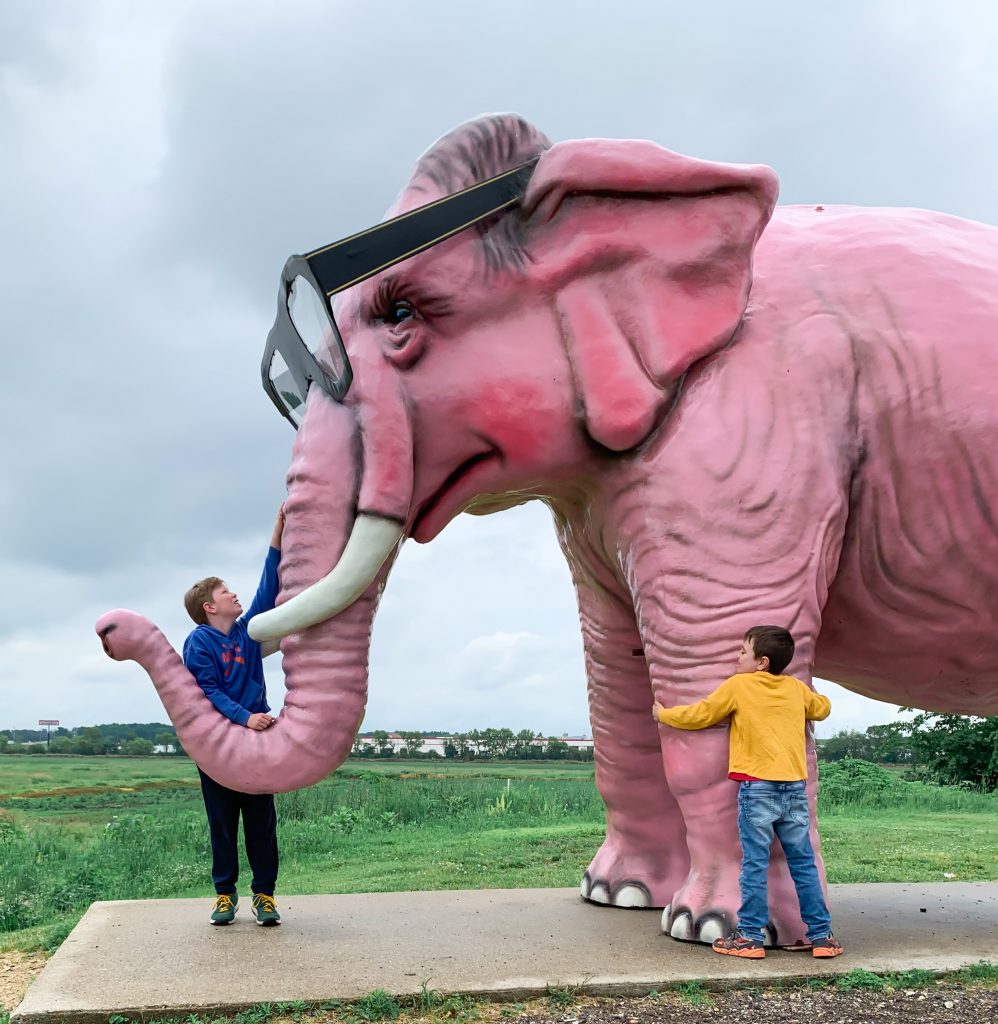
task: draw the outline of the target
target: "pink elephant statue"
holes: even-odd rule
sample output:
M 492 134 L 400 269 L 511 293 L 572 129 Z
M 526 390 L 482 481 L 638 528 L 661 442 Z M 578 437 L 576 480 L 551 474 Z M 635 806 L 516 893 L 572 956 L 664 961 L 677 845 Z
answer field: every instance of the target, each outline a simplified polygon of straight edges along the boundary
M 216 714 L 161 633 L 130 611 L 109 612 L 96 626 L 111 657 L 137 660 L 149 671 L 186 750 L 218 782 L 245 791 L 284 791 L 316 783 L 345 760 L 364 714 L 372 620 L 398 546 L 406 537 L 425 544 L 461 513 L 490 514 L 536 498 L 547 503 L 575 584 L 583 636 L 598 788 L 606 804 L 607 835 L 580 883 L 586 900 L 624 907 L 664 907 L 663 929 L 680 940 L 709 941 L 733 927 L 739 905 L 736 785 L 727 778 L 728 728 L 683 733 L 652 722 L 653 698 L 667 706 L 698 701 L 730 674 L 743 631 L 761 621 L 786 624 L 798 642 L 790 672 L 809 682 L 813 672 L 875 699 L 949 713 L 998 714 L 998 229 L 933 212 L 810 205 L 775 208 L 779 180 L 770 168 L 700 162 L 645 141 L 579 140 L 553 144 L 518 116 L 483 117 L 456 128 L 423 154 L 390 216 L 395 219 L 524 166 L 525 190 L 487 217 L 381 269 L 373 256 L 353 284 L 337 286 L 320 342 L 308 345 L 311 374 L 283 411 L 299 426 L 289 476 L 279 605 L 251 622 L 254 637 L 282 641 L 287 700 L 277 724 L 262 733 L 240 728 Z M 785 862 L 775 855 L 770 874 L 771 944 L 797 945 L 805 934 Z M 809 742 L 809 794 L 815 822 L 816 763 Z M 272 397 L 280 391 L 277 363 L 264 365 Z

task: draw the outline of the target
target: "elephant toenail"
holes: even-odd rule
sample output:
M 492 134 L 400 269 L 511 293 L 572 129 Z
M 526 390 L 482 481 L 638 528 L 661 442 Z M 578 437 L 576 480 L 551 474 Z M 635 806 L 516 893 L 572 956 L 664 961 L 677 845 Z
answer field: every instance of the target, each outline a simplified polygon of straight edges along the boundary
M 614 906 L 625 908 L 636 908 L 643 909 L 651 906 L 651 896 L 649 891 L 642 883 L 626 882 L 619 885 L 614 891 L 612 897 L 612 902 Z
M 592 885 L 588 899 L 592 902 L 606 904 L 610 904 L 610 895 L 608 887 L 604 884 L 598 882 Z
M 700 942 L 711 943 L 717 938 L 721 938 L 731 933 L 733 927 L 724 915 L 715 913 L 708 913 L 703 915 L 698 919 L 695 931 L 697 937 Z
M 684 941 L 693 941 L 693 930 L 691 913 L 686 912 L 678 913 L 671 925 L 669 933 L 671 937 Z

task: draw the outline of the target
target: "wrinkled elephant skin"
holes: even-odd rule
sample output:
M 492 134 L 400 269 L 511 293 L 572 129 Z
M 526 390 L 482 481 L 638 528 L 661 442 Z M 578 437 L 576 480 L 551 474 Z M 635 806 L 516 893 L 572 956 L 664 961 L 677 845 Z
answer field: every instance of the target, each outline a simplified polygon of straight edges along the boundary
M 678 938 L 707 941 L 734 924 L 739 901 L 736 787 L 727 778 L 727 727 L 689 734 L 654 725 L 649 710 L 654 696 L 666 706 L 698 700 L 730 674 L 743 630 L 762 621 L 787 624 L 798 642 L 792 672 L 808 682 L 814 672 L 877 699 L 944 712 L 998 714 L 998 229 L 923 211 L 822 207 L 775 207 L 778 181 L 770 169 L 700 162 L 640 141 L 583 140 L 553 145 L 521 119 L 503 115 L 462 125 L 423 155 L 393 214 L 430 202 L 541 154 L 521 209 L 463 233 L 339 295 L 336 313 L 355 375 L 342 405 L 311 388 L 290 471 L 281 600 L 307 588 L 334 567 L 358 514 L 398 522 L 405 535 L 428 542 L 461 511 L 485 514 L 537 497 L 548 504 L 576 586 L 584 643 L 598 786 L 607 806 L 607 836 L 581 883 L 587 899 L 623 906 L 666 906 L 664 928 Z M 345 758 L 364 710 L 370 626 L 391 557 L 358 601 L 332 619 L 283 640 L 290 701 L 274 728 L 258 735 L 218 721 L 159 633 L 123 612 L 99 623 L 114 657 L 135 657 L 151 672 L 184 745 L 210 774 L 245 789 L 283 790 L 314 782 Z M 805 935 L 786 865 L 777 857 L 771 869 L 771 942 L 791 944 Z M 809 741 L 809 795 L 815 813 L 816 765 Z

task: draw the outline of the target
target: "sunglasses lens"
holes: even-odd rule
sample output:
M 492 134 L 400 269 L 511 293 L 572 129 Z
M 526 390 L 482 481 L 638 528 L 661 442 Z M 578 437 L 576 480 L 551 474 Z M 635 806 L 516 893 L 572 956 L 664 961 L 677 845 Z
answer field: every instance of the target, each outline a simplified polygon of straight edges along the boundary
M 270 364 L 269 373 L 270 381 L 284 408 L 297 427 L 301 423 L 304 413 L 306 395 L 302 393 L 281 354 L 275 351 Z
M 299 275 L 293 281 L 288 300 L 288 310 L 297 333 L 312 355 L 335 382 L 342 381 L 346 372 L 346 366 L 342 344 L 331 315 L 326 297 L 315 290 L 311 283 Z

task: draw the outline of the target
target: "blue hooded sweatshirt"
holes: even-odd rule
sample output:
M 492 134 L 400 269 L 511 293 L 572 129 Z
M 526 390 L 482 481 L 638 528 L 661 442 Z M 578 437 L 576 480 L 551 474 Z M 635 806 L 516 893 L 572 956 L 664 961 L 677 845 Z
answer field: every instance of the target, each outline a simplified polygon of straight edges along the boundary
M 253 617 L 274 607 L 279 585 L 278 572 L 280 549 L 269 548 L 259 587 L 249 610 L 236 620 L 227 634 L 207 624 L 197 626 L 186 639 L 183 650 L 183 661 L 215 708 L 232 721 L 245 726 L 251 714 L 270 711 L 267 699 L 260 644 L 249 636 L 247 626 Z

